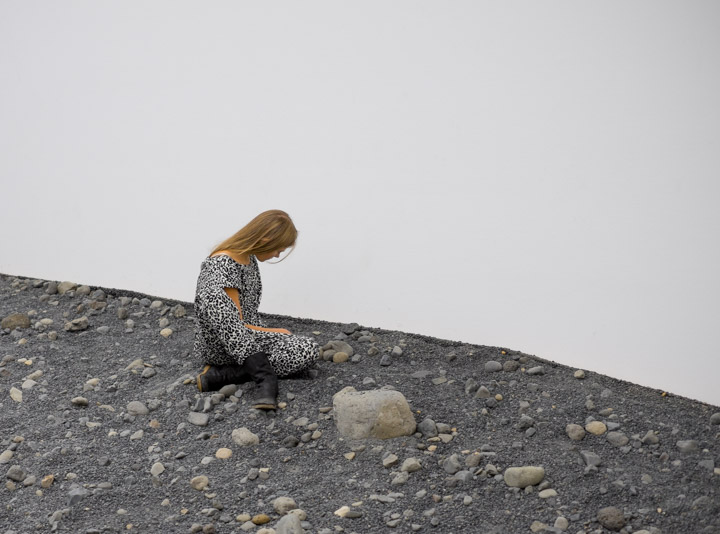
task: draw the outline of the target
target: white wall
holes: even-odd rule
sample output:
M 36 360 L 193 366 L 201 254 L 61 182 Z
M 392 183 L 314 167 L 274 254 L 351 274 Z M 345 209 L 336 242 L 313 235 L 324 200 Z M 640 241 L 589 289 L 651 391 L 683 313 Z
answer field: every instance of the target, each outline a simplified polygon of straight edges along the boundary
M 720 4 L 714 1 L 558 2 L 365 1 L 361 2 L 19 1 L 0 0 L 0 272 L 130 289 L 191 301 L 200 261 L 214 245 L 266 208 L 287 209 L 302 232 L 298 248 L 284 264 L 264 266 L 264 311 L 406 331 L 515 349 L 720 405 L 718 349 L 720 342 L 720 218 L 718 214 L 720 155 Z

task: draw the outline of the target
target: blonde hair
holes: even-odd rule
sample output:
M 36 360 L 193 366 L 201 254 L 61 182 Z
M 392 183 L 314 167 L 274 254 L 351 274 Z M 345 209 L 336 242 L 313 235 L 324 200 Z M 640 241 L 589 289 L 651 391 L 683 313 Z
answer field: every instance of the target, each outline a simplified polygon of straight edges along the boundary
M 268 210 L 258 215 L 233 235 L 216 246 L 211 255 L 221 251 L 225 250 L 241 255 L 247 254 L 252 255 L 283 250 L 289 247 L 294 248 L 298 233 L 289 215 L 281 210 Z

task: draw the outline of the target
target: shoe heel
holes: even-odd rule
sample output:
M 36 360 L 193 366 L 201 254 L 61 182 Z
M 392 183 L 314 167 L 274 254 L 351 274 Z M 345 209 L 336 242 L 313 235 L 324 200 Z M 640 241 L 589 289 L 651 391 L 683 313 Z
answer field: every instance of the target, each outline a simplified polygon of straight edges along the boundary
M 196 381 L 198 390 L 203 393 L 202 382 L 202 377 L 210 370 L 211 366 L 212 365 L 206 365 L 201 373 L 197 376 Z

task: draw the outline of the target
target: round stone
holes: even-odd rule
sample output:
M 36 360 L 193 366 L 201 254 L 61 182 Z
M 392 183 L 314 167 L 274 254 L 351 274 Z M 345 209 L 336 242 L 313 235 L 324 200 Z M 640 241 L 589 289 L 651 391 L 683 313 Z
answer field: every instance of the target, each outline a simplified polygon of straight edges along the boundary
M 607 430 L 607 426 L 603 423 L 599 421 L 592 421 L 585 426 L 585 430 L 591 434 L 599 436 L 604 434 Z
M 597 518 L 601 525 L 610 530 L 617 531 L 621 530 L 625 525 L 624 513 L 615 507 L 607 507 L 602 509 L 598 513 Z
M 164 337 L 164 338 L 168 338 L 173 332 L 173 330 L 169 328 L 164 328 L 160 331 L 160 335 Z
M 333 354 L 332 359 L 333 363 L 344 363 L 348 361 L 349 357 L 350 356 L 346 353 L 341 351 Z
M 276 512 L 281 515 L 285 515 L 292 510 L 297 508 L 297 505 L 293 498 L 287 497 L 277 497 L 273 502 L 273 507 Z
M 227 448 L 221 448 L 217 450 L 215 454 L 216 458 L 221 459 L 227 459 L 231 457 L 233 453 L 231 449 Z
M 163 464 L 159 462 L 157 462 L 152 465 L 151 470 L 151 474 L 154 476 L 158 476 L 165 471 L 165 468 Z
M 584 379 L 585 377 L 586 376 L 584 371 L 582 370 L 576 370 L 574 373 L 574 377 L 577 379 Z
M 566 433 L 572 440 L 576 441 L 580 441 L 585 437 L 586 433 L 584 429 L 580 425 L 574 424 L 568 424 L 566 427 Z

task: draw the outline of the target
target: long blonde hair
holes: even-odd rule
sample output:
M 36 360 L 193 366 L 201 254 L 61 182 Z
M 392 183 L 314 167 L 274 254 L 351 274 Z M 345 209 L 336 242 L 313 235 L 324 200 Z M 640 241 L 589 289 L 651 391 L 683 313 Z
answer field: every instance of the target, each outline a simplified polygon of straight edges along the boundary
M 221 251 L 225 250 L 241 255 L 247 254 L 252 255 L 283 250 L 289 247 L 294 248 L 298 233 L 289 215 L 281 210 L 268 210 L 258 215 L 233 235 L 216 246 L 211 255 Z

